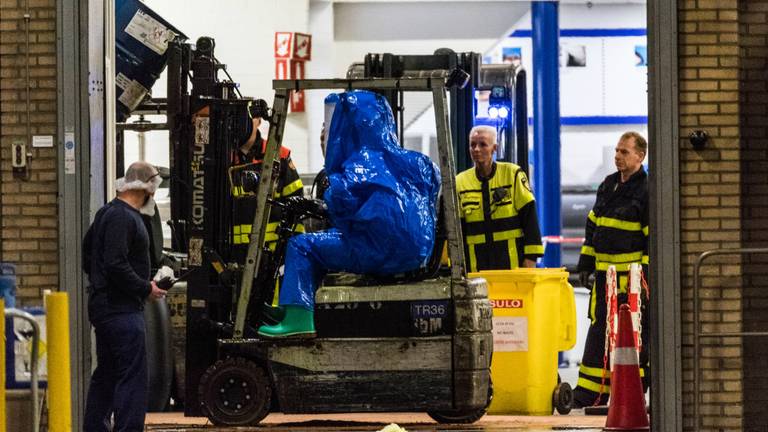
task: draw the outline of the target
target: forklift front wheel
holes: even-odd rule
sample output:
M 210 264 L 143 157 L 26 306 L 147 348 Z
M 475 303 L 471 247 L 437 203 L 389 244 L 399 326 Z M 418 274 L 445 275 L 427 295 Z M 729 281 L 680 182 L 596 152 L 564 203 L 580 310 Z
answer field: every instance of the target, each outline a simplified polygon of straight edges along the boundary
M 484 407 L 478 409 L 472 410 L 435 411 L 426 413 L 434 420 L 442 424 L 469 424 L 474 423 L 484 416 L 493 399 L 493 384 L 489 377 L 488 390 L 488 398 Z
M 216 426 L 239 426 L 254 425 L 260 422 L 269 412 L 271 404 L 272 390 L 269 380 L 264 369 L 253 362 L 244 358 L 234 357 L 218 361 L 208 368 L 201 378 L 198 390 L 202 411 Z

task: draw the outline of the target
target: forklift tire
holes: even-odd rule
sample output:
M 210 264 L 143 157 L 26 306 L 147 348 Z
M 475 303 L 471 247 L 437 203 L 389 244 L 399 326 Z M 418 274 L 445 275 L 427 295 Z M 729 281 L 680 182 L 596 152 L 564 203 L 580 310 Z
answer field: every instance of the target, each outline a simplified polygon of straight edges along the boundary
M 489 378 L 488 398 L 484 407 L 472 410 L 431 411 L 427 413 L 431 418 L 441 424 L 469 424 L 474 423 L 484 416 L 493 399 L 493 384 Z
M 272 395 L 272 390 L 269 379 L 264 369 L 253 362 L 244 358 L 234 357 L 218 361 L 208 368 L 201 378 L 198 390 L 198 395 L 202 412 L 216 426 L 237 426 L 256 425 L 267 416 L 270 410 Z
M 570 413 L 573 405 L 573 392 L 569 383 L 560 381 L 553 392 L 553 405 L 558 414 L 562 415 L 566 415 Z

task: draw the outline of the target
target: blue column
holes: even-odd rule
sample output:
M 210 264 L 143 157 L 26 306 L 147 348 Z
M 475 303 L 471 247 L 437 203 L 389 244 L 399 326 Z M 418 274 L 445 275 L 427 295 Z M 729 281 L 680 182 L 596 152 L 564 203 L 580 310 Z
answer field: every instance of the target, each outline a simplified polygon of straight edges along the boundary
M 558 1 L 535 1 L 531 3 L 532 17 L 533 69 L 533 120 L 534 142 L 534 190 L 536 198 L 540 226 L 543 236 L 559 236 L 561 232 L 560 118 L 559 99 L 559 44 Z M 561 263 L 560 244 L 551 244 L 546 247 L 543 263 L 544 267 L 559 267 Z

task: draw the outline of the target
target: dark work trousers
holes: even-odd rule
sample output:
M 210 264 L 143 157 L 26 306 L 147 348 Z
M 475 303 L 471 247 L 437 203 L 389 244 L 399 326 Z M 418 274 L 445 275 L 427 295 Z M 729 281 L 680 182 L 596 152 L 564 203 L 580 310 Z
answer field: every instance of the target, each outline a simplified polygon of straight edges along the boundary
M 88 392 L 84 426 L 86 432 L 116 431 L 143 431 L 147 402 L 148 381 L 147 362 L 145 344 L 145 324 L 142 312 L 113 315 L 99 323 L 94 324 L 96 335 L 97 367 L 93 372 Z M 111 416 L 114 412 L 114 428 L 110 428 Z
M 606 405 L 611 391 L 610 382 L 610 373 L 606 372 L 604 384 L 601 389 L 604 361 L 606 322 L 607 307 L 605 300 L 606 271 L 596 272 L 595 283 L 591 291 L 588 313 L 591 323 L 587 335 L 577 386 L 574 390 L 574 407 L 592 406 L 597 401 L 597 405 Z M 649 358 L 648 348 L 650 345 L 649 308 L 647 304 L 648 300 L 643 295 L 642 300 L 641 338 L 643 346 L 639 358 L 640 371 L 644 390 L 647 390 L 650 381 Z M 621 286 L 626 287 L 627 272 L 617 272 L 617 279 L 623 279 Z M 622 293 L 619 287 L 618 306 L 627 302 L 627 295 Z M 610 359 L 606 366 L 610 368 Z

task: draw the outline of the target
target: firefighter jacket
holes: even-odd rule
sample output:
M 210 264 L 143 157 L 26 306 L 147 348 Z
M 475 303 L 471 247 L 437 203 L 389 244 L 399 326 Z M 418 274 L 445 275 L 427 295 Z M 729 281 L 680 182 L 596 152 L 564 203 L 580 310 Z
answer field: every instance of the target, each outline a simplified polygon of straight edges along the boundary
M 245 192 L 241 184 L 235 181 L 232 186 L 233 208 L 233 235 L 232 242 L 235 247 L 249 245 L 250 235 L 253 229 L 252 224 L 256 208 L 256 195 Z M 303 184 L 290 156 L 290 149 L 283 146 L 280 150 L 280 169 L 274 198 L 280 198 L 303 195 Z M 266 140 L 261 140 L 262 144 L 261 153 L 252 152 L 245 154 L 238 148 L 233 154 L 233 167 L 242 167 L 260 172 L 261 168 L 261 157 L 266 149 Z M 275 243 L 278 238 L 276 231 L 279 223 L 283 215 L 281 209 L 277 207 L 273 207 L 270 212 L 270 217 L 265 236 L 265 243 L 274 251 Z M 299 224 L 293 228 L 295 232 L 304 232 L 303 225 Z M 258 135 L 257 142 L 262 138 Z
M 465 254 L 468 270 L 472 272 L 493 269 L 513 269 L 521 266 L 524 258 L 535 260 L 544 253 L 543 249 L 534 198 L 525 172 L 517 165 L 504 162 L 494 162 L 490 178 L 479 178 L 475 168 L 469 169 L 459 174 L 456 179 L 465 249 Z
M 619 280 L 618 287 L 620 292 L 626 292 L 627 274 L 631 263 L 642 263 L 645 275 L 649 261 L 648 253 L 649 217 L 647 175 L 643 167 L 630 177 L 627 182 L 622 183 L 619 171 L 608 176 L 598 188 L 595 205 L 588 215 L 586 223 L 585 238 L 578 265 L 578 271 L 591 271 L 605 272 L 611 264 L 615 266 Z

